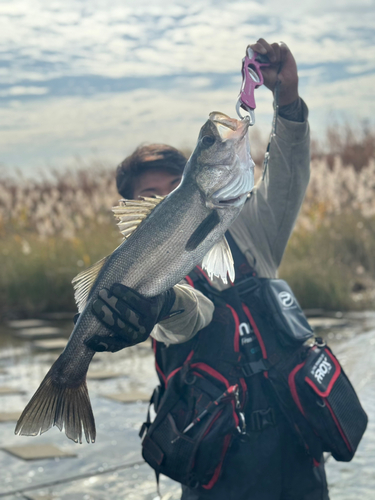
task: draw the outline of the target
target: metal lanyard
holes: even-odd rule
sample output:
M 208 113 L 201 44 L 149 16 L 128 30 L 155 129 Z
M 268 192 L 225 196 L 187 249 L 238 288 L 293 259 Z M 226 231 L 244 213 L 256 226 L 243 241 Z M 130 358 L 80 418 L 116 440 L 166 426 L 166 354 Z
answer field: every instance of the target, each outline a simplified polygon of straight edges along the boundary
M 274 91 L 274 99 L 273 106 L 274 110 L 272 123 L 272 127 L 270 136 L 266 152 L 264 157 L 263 166 L 262 180 L 266 179 L 265 178 L 268 166 L 270 154 L 270 147 L 272 140 L 276 134 L 277 120 L 279 113 L 279 92 L 281 81 L 277 80 Z

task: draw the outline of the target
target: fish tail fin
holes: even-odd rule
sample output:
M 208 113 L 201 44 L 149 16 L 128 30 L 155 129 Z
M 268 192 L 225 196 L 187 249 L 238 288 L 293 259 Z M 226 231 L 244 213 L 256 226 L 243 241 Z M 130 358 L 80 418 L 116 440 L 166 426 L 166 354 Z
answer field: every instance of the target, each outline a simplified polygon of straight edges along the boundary
M 45 432 L 55 425 L 59 428 L 60 432 L 64 427 L 66 436 L 70 439 L 76 442 L 82 443 L 82 427 L 88 443 L 95 441 L 96 434 L 95 423 L 85 379 L 80 384 L 73 387 L 69 387 L 65 384 L 58 383 L 54 381 L 50 369 L 40 386 L 22 413 L 17 423 L 14 434 L 30 436 L 34 436 Z

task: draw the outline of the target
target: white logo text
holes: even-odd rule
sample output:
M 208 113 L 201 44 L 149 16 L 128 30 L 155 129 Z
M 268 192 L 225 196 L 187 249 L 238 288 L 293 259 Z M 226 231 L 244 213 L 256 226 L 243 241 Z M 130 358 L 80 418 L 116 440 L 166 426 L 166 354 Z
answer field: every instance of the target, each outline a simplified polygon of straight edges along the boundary
M 332 368 L 331 364 L 328 362 L 326 357 L 324 357 L 323 361 L 322 361 L 317 369 L 314 374 L 314 376 L 320 384 L 322 381 L 326 374 L 330 372 Z

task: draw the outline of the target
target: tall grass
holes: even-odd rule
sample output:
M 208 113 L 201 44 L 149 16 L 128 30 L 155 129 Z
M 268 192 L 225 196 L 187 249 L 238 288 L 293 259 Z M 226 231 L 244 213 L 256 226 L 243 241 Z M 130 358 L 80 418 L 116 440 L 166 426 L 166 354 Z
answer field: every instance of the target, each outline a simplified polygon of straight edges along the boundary
M 75 310 L 71 280 L 79 272 L 113 250 L 122 241 L 110 209 L 120 198 L 116 191 L 113 171 L 96 165 L 72 171 L 54 172 L 48 178 L 32 182 L 14 178 L 0 177 L 0 257 L 0 317 L 30 316 L 49 311 Z M 375 134 L 364 129 L 357 136 L 349 129 L 328 131 L 326 144 L 313 144 L 310 183 L 297 225 L 288 245 L 279 274 L 290 283 L 304 308 L 344 309 L 372 307 L 375 303 Z
M 281 266 L 280 275 L 290 283 L 303 307 L 328 309 L 373 308 L 375 301 L 375 134 L 365 127 L 355 133 L 349 126 L 328 129 L 325 144 L 312 143 L 311 178 L 302 209 Z
M 288 281 L 295 293 L 304 308 L 322 308 L 326 310 L 340 310 L 373 308 L 375 304 L 375 217 L 365 217 L 357 210 L 350 212 L 343 212 L 327 218 L 321 223 L 316 222 L 321 216 L 321 211 L 309 230 L 299 223 L 290 240 L 280 270 L 280 276 Z
M 75 310 L 71 281 L 76 274 L 112 251 L 122 241 L 110 208 L 120 199 L 115 187 L 114 172 L 95 166 L 95 168 L 76 171 L 54 172 L 50 179 L 32 182 L 20 181 L 9 178 L 0 179 L 0 232 L 1 242 L 0 253 L 1 257 L 0 276 L 0 316 L 29 316 L 48 311 Z

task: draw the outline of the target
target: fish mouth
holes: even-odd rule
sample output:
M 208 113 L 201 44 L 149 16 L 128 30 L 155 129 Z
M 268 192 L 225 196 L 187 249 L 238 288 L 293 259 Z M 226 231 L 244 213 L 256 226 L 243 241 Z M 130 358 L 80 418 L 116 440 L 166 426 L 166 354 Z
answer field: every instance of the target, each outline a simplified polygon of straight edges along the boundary
M 237 207 L 241 207 L 245 202 L 249 192 L 251 191 L 254 185 L 253 164 L 250 154 L 248 135 L 248 131 L 250 124 L 250 120 L 248 116 L 241 120 L 234 119 L 220 112 L 211 112 L 209 118 L 215 126 L 223 142 L 229 141 L 233 143 L 236 151 L 236 158 L 234 163 L 231 168 L 233 168 L 233 175 L 225 186 L 222 187 L 213 193 L 210 198 L 210 205 L 216 208 Z
M 235 140 L 240 141 L 246 134 L 250 125 L 250 120 L 248 116 L 240 121 L 236 119 L 231 118 L 223 113 L 219 112 L 210 112 L 209 118 L 215 125 L 218 132 L 220 136 L 223 141 L 230 140 Z

